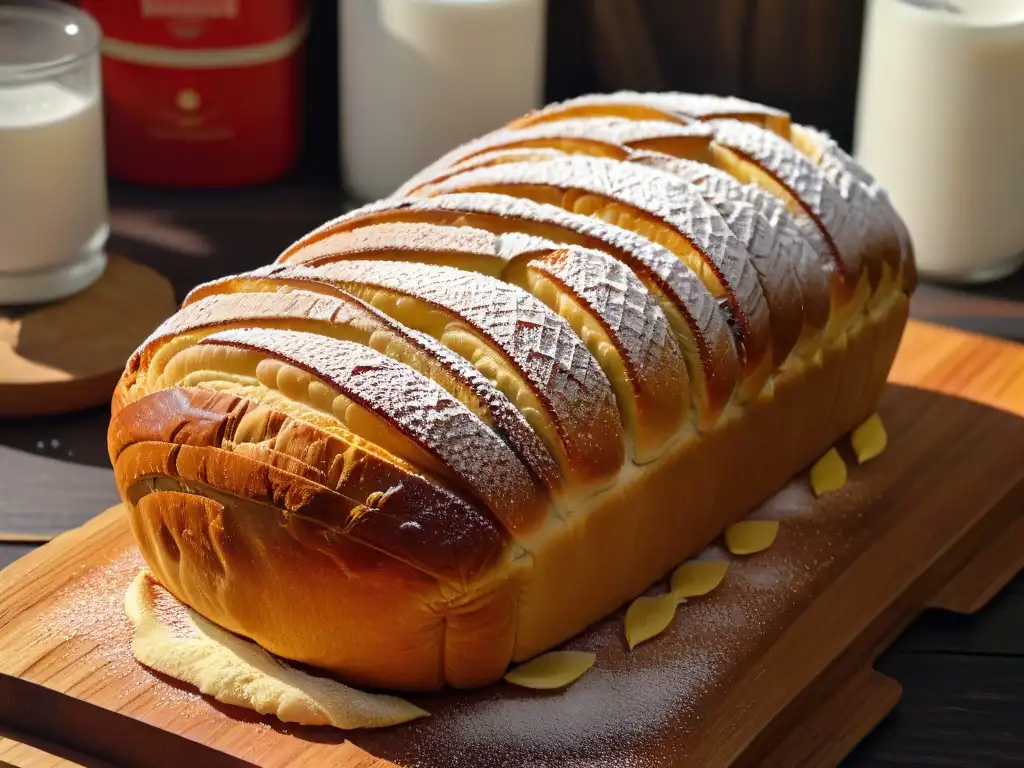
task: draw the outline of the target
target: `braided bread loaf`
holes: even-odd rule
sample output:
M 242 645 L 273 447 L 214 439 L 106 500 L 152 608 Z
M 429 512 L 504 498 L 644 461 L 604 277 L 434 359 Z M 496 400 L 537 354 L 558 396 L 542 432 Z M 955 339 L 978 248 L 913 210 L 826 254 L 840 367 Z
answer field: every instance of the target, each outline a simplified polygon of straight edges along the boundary
M 389 198 L 343 215 L 300 239 L 269 266 L 199 286 L 129 360 L 114 399 L 108 449 L 137 541 L 155 577 L 173 594 L 208 618 L 284 657 L 330 670 L 348 682 L 405 690 L 484 685 L 501 677 L 508 664 L 550 649 L 636 595 L 759 503 L 874 410 L 899 343 L 915 278 L 909 236 L 882 189 L 830 139 L 775 110 L 735 99 L 679 94 L 622 93 L 585 97 L 543 108 L 445 156 Z

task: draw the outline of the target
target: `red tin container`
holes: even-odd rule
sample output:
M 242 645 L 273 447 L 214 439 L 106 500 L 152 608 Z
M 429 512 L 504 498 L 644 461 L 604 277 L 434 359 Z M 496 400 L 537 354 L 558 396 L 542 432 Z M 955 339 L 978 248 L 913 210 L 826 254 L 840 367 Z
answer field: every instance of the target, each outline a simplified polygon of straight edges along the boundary
M 268 181 L 290 170 L 297 156 L 300 142 L 301 58 L 308 20 L 301 0 L 81 0 L 80 6 L 100 22 L 104 35 L 102 47 L 108 167 L 111 175 L 124 180 L 154 185 L 184 187 L 233 187 Z

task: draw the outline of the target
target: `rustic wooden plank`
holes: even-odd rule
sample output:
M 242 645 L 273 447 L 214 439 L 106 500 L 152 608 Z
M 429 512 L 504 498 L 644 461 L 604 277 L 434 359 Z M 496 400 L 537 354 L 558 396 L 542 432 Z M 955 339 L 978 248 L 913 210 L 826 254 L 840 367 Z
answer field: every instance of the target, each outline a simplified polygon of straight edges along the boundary
M 0 729 L 0 766 L 10 765 L 19 768 L 113 768 L 110 764 L 74 751 L 53 743 L 11 732 Z
M 969 656 L 918 654 L 889 659 L 878 665 L 882 672 L 892 675 L 898 670 L 904 696 L 897 710 L 850 755 L 850 766 L 946 766 L 958 768 L 1008 768 L 1020 766 L 1024 743 L 1024 659 Z
M 937 610 L 927 611 L 894 644 L 892 652 L 898 654 L 953 654 L 997 656 L 1024 656 L 1024 573 L 1012 581 L 982 609 L 974 615 L 963 615 Z
M 732 685 L 691 757 L 698 764 L 727 764 L 740 758 L 757 760 L 777 743 L 777 734 L 763 724 L 784 724 L 813 712 L 819 701 L 863 664 L 868 663 L 906 627 L 941 585 L 953 577 L 990 537 L 1000 533 L 1024 504 L 1024 485 L 1001 476 L 1018 462 L 990 448 L 984 458 L 977 452 L 990 444 L 994 422 L 976 422 L 984 411 L 952 413 L 966 407 L 967 403 L 918 392 L 916 397 L 900 398 L 893 408 L 882 408 L 883 417 L 891 424 L 886 470 L 896 476 L 879 501 L 889 516 L 890 528 L 883 534 L 873 531 L 867 513 L 860 518 L 861 533 L 872 538 L 863 550 L 760 657 L 754 669 Z M 918 440 L 933 441 L 932 451 L 916 454 L 911 445 Z M 796 681 L 801 693 L 794 699 L 786 689 Z M 1016 417 L 1006 417 L 1015 430 L 1024 423 Z M 903 443 L 904 430 L 910 430 L 914 439 Z M 973 444 L 966 454 L 951 448 Z M 1009 450 L 1022 450 L 1017 437 Z
M 761 764 L 765 768 L 788 768 L 795 765 L 826 768 L 838 764 L 893 708 L 900 699 L 901 687 L 896 681 L 866 667 L 837 689 L 787 736 L 783 738 Z
M 983 607 L 1019 573 L 1024 565 L 1024 513 L 1019 519 L 998 536 L 992 543 L 976 555 L 956 577 L 942 588 L 930 602 L 931 607 L 964 614 L 975 613 Z
M 1024 374 L 1018 361 L 1024 350 L 1022 345 L 919 322 L 912 322 L 907 326 L 898 355 L 889 378 L 890 382 L 923 387 L 988 405 L 1024 416 Z
M 5 568 L 23 556 L 36 549 L 36 545 L 20 543 L 12 543 L 0 542 L 0 569 Z

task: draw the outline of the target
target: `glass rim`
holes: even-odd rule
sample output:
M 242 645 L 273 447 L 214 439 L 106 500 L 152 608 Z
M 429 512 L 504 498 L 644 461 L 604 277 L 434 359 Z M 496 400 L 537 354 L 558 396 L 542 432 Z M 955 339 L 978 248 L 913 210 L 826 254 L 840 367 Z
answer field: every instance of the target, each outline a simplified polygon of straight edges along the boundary
M 75 68 L 84 61 L 98 54 L 102 37 L 102 32 L 97 22 L 90 14 L 75 6 L 54 0 L 7 0 L 0 4 L 0 20 L 27 16 L 35 22 L 57 19 L 76 24 L 82 35 L 82 50 L 75 53 L 49 58 L 41 61 L 21 64 L 0 64 L 0 83 L 30 82 L 45 79 Z M 39 15 L 34 19 L 30 18 L 33 12 Z

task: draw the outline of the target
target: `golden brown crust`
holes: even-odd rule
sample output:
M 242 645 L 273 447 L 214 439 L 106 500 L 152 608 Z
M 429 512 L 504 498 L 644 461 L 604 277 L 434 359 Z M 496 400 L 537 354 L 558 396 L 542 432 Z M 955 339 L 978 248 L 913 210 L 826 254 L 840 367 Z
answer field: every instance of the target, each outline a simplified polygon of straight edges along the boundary
M 784 137 L 788 136 L 789 116 L 786 112 L 735 97 L 674 92 L 644 93 L 629 91 L 620 91 L 608 94 L 588 94 L 562 102 L 549 105 L 510 122 L 509 126 L 519 128 L 540 123 L 575 118 L 586 118 L 616 116 L 634 120 L 663 120 L 683 124 L 716 119 L 731 118 L 759 125 Z
M 791 126 L 785 113 L 760 105 L 735 99 L 688 94 L 640 94 L 624 93 L 589 97 L 550 107 L 535 117 L 539 122 L 514 130 L 498 131 L 490 135 L 489 144 L 513 146 L 517 137 L 540 131 L 552 141 L 555 137 L 583 136 L 605 142 L 609 147 L 647 149 L 721 165 L 725 154 L 753 164 L 789 191 L 813 222 L 838 268 L 840 280 L 832 294 L 840 307 L 853 302 L 863 263 L 876 303 L 884 298 L 898 278 L 903 286 L 913 286 L 912 267 L 900 266 L 901 258 L 912 263 L 904 227 L 872 180 L 831 141 L 801 126 Z M 670 143 L 682 132 L 698 128 L 709 131 L 719 154 L 709 159 L 701 148 Z M 647 119 L 626 106 L 638 104 L 667 111 L 683 122 L 690 120 L 709 121 L 695 126 Z M 840 326 L 861 308 L 854 304 L 840 318 Z M 573 117 L 580 103 L 586 106 L 586 118 Z M 888 264 L 890 279 L 883 286 L 882 262 Z M 500 162 L 500 153 L 491 152 L 490 163 Z M 906 281 L 896 277 L 906 273 Z M 727 168 L 734 161 L 723 161 Z
M 805 302 L 797 276 L 798 261 L 802 248 L 794 247 L 793 236 L 804 239 L 793 226 L 786 230 L 777 221 L 766 223 L 756 211 L 746 210 L 743 185 L 727 174 L 712 169 L 699 160 L 713 162 L 709 148 L 716 132 L 712 125 L 626 119 L 619 117 L 595 117 L 542 122 L 519 129 L 502 129 L 468 143 L 441 158 L 398 190 L 393 197 L 411 194 L 473 168 L 519 161 L 526 147 L 546 147 L 563 152 L 615 158 L 635 162 L 679 175 L 694 183 L 698 178 L 705 186 L 698 185 L 708 202 L 718 209 L 752 254 L 770 310 L 773 333 L 773 357 L 776 368 L 782 364 L 801 338 L 803 351 L 812 350 L 827 321 L 829 296 L 820 280 Z M 723 112 L 707 99 L 688 104 L 704 118 Z M 764 198 L 779 202 L 765 191 L 759 190 Z M 808 308 L 806 322 L 803 316 L 805 303 Z M 738 105 L 729 103 L 726 111 Z M 804 323 L 812 325 L 805 332 Z
M 499 235 L 470 227 L 457 227 L 417 222 L 390 222 L 336 233 L 294 253 L 291 263 L 311 267 L 351 258 L 350 244 L 356 244 L 355 258 L 395 259 L 406 255 L 421 263 L 455 267 L 506 279 L 533 294 L 580 332 L 587 326 L 585 342 L 615 388 L 624 422 L 632 428 L 638 458 L 648 461 L 681 426 L 689 408 L 688 378 L 682 357 L 667 320 L 657 301 L 630 268 L 601 251 L 561 246 L 546 239 L 521 233 Z M 606 349 L 610 342 L 615 354 Z
M 587 97 L 547 108 L 448 155 L 405 188 L 431 177 L 422 197 L 379 202 L 327 223 L 285 250 L 275 265 L 200 286 L 130 360 L 115 393 L 108 441 L 116 479 L 144 558 L 164 587 L 205 616 L 287 658 L 329 669 L 350 683 L 405 689 L 482 685 L 499 679 L 509 664 L 548 650 L 638 594 L 794 475 L 874 409 L 901 337 L 914 280 L 912 248 L 905 228 L 876 182 L 828 138 L 758 104 L 708 96 L 622 93 Z
M 758 224 L 767 225 L 766 244 L 748 246 L 762 275 L 775 295 L 770 301 L 788 303 L 796 293 L 800 297 L 802 324 L 800 341 L 805 350 L 815 351 L 831 314 L 830 276 L 834 270 L 834 263 L 823 240 L 815 230 L 802 227 L 780 200 L 763 189 L 752 184 L 741 184 L 723 171 L 689 160 L 674 158 L 668 160 L 662 155 L 653 156 L 649 153 L 636 153 L 633 162 L 655 162 L 694 184 L 713 205 L 720 205 L 739 202 L 752 206 L 759 215 Z M 778 310 L 772 309 L 774 322 L 793 311 L 791 307 Z M 767 274 L 782 268 L 785 273 L 766 278 Z
M 647 461 L 656 456 L 683 425 L 689 407 L 688 378 L 682 356 L 665 315 L 657 301 L 628 267 L 600 251 L 569 246 L 531 260 L 523 266 L 529 276 L 525 282 L 540 278 L 558 287 L 546 301 L 551 306 L 573 302 L 589 315 L 592 325 L 583 324 L 582 334 L 619 394 L 620 410 L 634 426 L 635 456 L 640 461 Z M 621 387 L 616 386 L 620 369 L 626 380 Z M 609 342 L 615 349 L 614 355 L 606 348 Z M 566 312 L 575 316 L 574 306 Z
M 333 261 L 367 258 L 371 259 L 423 261 L 430 263 L 461 267 L 468 262 L 475 264 L 478 259 L 482 267 L 476 270 L 494 276 L 500 275 L 509 259 L 527 252 L 527 243 L 520 246 L 515 254 L 504 252 L 502 243 L 487 231 L 469 227 L 446 226 L 417 222 L 386 222 L 349 231 L 339 231 L 306 246 L 293 253 L 288 262 L 312 267 Z M 538 250 L 544 247 L 542 240 L 538 245 Z
M 876 287 L 881 279 L 880 253 L 869 247 L 864 237 L 868 213 L 864 207 L 853 207 L 838 188 L 810 160 L 784 139 L 773 133 L 749 124 L 733 120 L 717 120 L 712 123 L 715 129 L 715 142 L 766 172 L 790 193 L 812 220 L 818 225 L 839 262 L 845 278 L 852 288 L 864 270 L 872 287 Z
M 821 167 L 829 175 L 841 178 L 841 174 L 845 174 L 857 180 L 870 201 L 872 212 L 872 224 L 880 232 L 880 238 L 887 250 L 883 255 L 893 272 L 900 275 L 899 288 L 908 293 L 915 289 L 917 278 L 911 239 L 905 224 L 895 210 L 887 193 L 871 174 L 827 135 L 810 127 L 794 124 L 791 128 L 791 139 L 797 147 Z
M 119 470 L 119 486 L 129 489 L 142 479 L 143 466 L 149 466 L 150 477 L 175 477 L 184 481 L 209 483 L 215 490 L 262 503 L 288 491 L 296 477 L 309 481 L 312 501 L 286 509 L 443 580 L 465 584 L 501 562 L 508 538 L 485 510 L 417 473 L 412 466 L 359 441 L 351 442 L 255 401 L 212 390 L 174 387 L 152 393 L 124 407 L 111 422 L 107 439 L 112 464 L 117 467 L 124 451 L 141 444 L 162 463 L 145 465 L 138 456 Z M 182 446 L 214 450 L 224 469 L 199 476 L 180 474 L 196 462 L 178 463 Z M 247 494 L 237 481 L 259 477 L 248 470 L 264 465 L 267 475 Z M 276 483 L 281 490 L 268 493 L 267 485 Z
M 136 541 L 156 579 L 178 599 L 225 628 L 253 639 L 272 653 L 333 672 L 348 683 L 409 690 L 437 688 L 445 682 L 442 669 L 444 618 L 432 608 L 442 592 L 435 580 L 376 551 L 344 538 L 298 515 L 287 515 L 272 506 L 226 497 L 215 499 L 181 491 L 173 481 L 164 481 L 169 489 L 151 493 L 126 504 Z
M 636 121 L 619 118 L 591 118 L 548 122 L 517 129 L 511 128 L 500 129 L 461 146 L 443 156 L 400 187 L 391 197 L 397 199 L 414 194 L 424 186 L 437 182 L 457 171 L 504 162 L 521 162 L 525 160 L 557 159 L 559 153 L 579 154 L 623 160 L 628 159 L 632 147 L 642 147 L 649 142 L 659 146 L 668 143 L 681 155 L 701 159 L 711 159 L 708 153 L 713 131 L 704 125 L 683 125 L 661 121 Z

